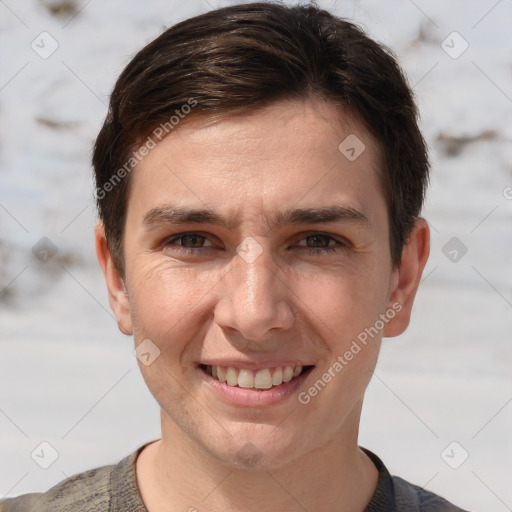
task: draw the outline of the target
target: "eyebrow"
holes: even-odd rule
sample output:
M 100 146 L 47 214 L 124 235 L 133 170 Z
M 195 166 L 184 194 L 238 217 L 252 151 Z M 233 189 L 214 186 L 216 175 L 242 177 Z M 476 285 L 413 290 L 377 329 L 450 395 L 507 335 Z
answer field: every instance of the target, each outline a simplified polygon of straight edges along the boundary
M 371 223 L 369 219 L 364 213 L 349 206 L 335 205 L 317 208 L 304 208 L 290 209 L 279 213 L 267 222 L 267 226 L 272 230 L 286 225 L 343 222 L 360 225 L 367 228 L 371 228 Z M 190 209 L 167 204 L 153 208 L 144 215 L 143 224 L 148 230 L 162 225 L 183 224 L 193 223 L 198 224 L 214 224 L 231 230 L 237 228 L 240 224 L 240 220 L 225 218 L 209 209 Z

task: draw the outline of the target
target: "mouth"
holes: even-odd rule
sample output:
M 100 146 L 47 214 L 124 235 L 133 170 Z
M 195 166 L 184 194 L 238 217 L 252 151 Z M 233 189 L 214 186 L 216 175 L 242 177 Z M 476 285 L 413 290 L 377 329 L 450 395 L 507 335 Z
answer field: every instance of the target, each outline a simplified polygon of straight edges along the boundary
M 303 380 L 313 369 L 315 365 L 310 365 L 280 366 L 255 370 L 230 366 L 226 366 L 198 364 L 201 371 L 217 381 L 229 387 L 236 388 L 242 388 L 262 392 L 276 388 L 277 389 L 290 382 L 297 380 Z

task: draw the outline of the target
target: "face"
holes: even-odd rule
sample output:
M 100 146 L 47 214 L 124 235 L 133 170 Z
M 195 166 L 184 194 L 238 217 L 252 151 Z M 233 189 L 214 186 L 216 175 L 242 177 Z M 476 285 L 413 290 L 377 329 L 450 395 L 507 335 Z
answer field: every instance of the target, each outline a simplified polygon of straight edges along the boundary
M 383 330 L 393 336 L 405 329 L 419 272 L 408 269 L 408 255 L 402 269 L 393 269 L 390 255 L 387 207 L 377 175 L 382 172 L 378 145 L 361 123 L 330 104 L 309 100 L 276 104 L 249 115 L 234 117 L 206 126 L 193 119 L 160 142 L 133 172 L 125 229 L 125 279 L 122 283 L 105 251 L 100 257 L 109 285 L 111 303 L 123 332 L 134 335 L 136 345 L 143 344 L 146 361 L 138 361 L 146 383 L 163 411 L 163 440 L 166 424 L 183 434 L 184 438 L 226 464 L 240 464 L 245 455 L 255 455 L 261 467 L 272 468 L 287 464 L 332 441 L 356 438 L 362 398 L 377 360 Z M 355 135 L 366 147 L 355 160 L 351 151 L 343 153 L 338 147 L 347 137 Z M 101 228 L 97 234 L 101 246 Z

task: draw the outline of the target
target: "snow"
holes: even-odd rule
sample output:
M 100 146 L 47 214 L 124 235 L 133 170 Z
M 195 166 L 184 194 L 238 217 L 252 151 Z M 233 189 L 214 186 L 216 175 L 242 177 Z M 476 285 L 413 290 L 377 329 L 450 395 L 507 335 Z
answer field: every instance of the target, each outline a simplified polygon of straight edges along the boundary
M 90 162 L 91 145 L 104 118 L 109 93 L 118 74 L 137 50 L 158 35 L 163 27 L 216 6 L 235 2 L 197 0 L 183 3 L 169 0 L 82 2 L 79 14 L 56 16 L 36 0 L 0 2 L 0 45 L 3 60 L 0 75 L 0 447 L 3 462 L 0 468 L 0 497 L 45 490 L 75 472 L 118 461 L 143 443 L 159 437 L 159 410 L 141 378 L 132 350 L 132 340 L 120 334 L 110 311 L 103 279 L 95 258 L 92 235 L 95 218 Z M 467 510 L 512 510 L 512 392 L 511 383 L 512 271 L 512 201 L 506 187 L 512 187 L 512 66 L 510 29 L 512 2 L 508 1 L 375 0 L 325 1 L 317 3 L 345 17 L 354 18 L 396 53 L 415 89 L 422 116 L 422 127 L 432 152 L 432 181 L 424 214 L 432 225 L 432 253 L 416 300 L 411 327 L 399 338 L 385 340 L 375 376 L 367 392 L 359 443 L 377 453 L 393 473 L 442 495 Z M 58 460 L 46 470 L 36 465 L 29 454 L 44 440 L 58 451 Z M 56 245 L 59 252 L 47 263 L 38 262 L 30 250 L 44 235 Z M 442 42 L 455 30 L 470 44 L 456 60 L 443 51 Z M 30 46 L 45 30 L 58 44 L 57 51 L 44 60 Z M 467 254 L 455 264 L 443 252 L 443 246 L 454 236 L 469 248 Z M 463 457 L 465 449 L 470 457 L 456 470 L 447 464 Z M 440 455 L 454 441 L 448 458 Z M 456 139 L 465 137 L 476 139 L 464 144 Z

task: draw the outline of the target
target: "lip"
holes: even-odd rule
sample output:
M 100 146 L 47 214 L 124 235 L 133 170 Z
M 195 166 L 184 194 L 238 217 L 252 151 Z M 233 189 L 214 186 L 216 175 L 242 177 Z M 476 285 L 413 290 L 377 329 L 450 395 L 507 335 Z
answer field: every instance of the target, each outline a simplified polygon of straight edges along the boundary
M 209 359 L 200 361 L 197 365 L 231 367 L 238 369 L 246 369 L 254 371 L 258 371 L 262 369 L 270 369 L 289 366 L 293 368 L 299 365 L 304 367 L 308 366 L 312 366 L 312 363 L 304 362 L 296 360 L 291 361 L 289 360 L 274 360 L 266 362 L 265 361 L 259 362 L 239 360 L 227 360 L 225 359 L 221 360 Z
M 302 386 L 315 369 L 315 366 L 311 366 L 305 370 L 297 377 L 286 383 L 267 389 L 254 389 L 242 388 L 235 386 L 230 386 L 214 378 L 207 373 L 199 366 L 197 367 L 198 377 L 204 383 L 219 397 L 224 401 L 234 405 L 245 407 L 260 407 L 273 405 L 283 402 L 295 393 L 295 391 Z M 244 367 L 239 361 L 236 365 L 234 361 L 232 366 L 236 366 L 249 369 L 254 369 L 244 363 Z M 279 366 L 274 362 L 270 366 L 257 365 L 258 367 L 267 368 Z M 224 366 L 228 363 L 224 361 L 217 366 Z M 293 366 L 289 362 L 282 365 L 285 366 Z

